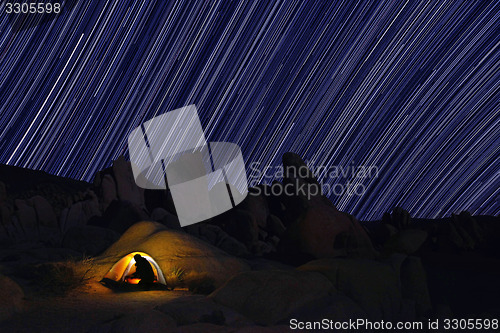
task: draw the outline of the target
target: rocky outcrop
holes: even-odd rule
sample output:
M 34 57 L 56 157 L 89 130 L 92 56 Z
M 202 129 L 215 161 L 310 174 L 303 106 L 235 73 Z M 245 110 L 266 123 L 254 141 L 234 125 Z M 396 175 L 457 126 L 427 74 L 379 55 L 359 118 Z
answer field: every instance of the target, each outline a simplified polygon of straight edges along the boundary
M 111 333 L 134 332 L 141 332 L 160 333 L 175 329 L 176 325 L 174 320 L 170 317 L 159 311 L 152 309 L 150 310 L 138 310 L 124 315 L 119 318 L 107 323 L 97 326 L 90 330 L 90 333 Z
M 23 308 L 24 303 L 23 299 L 24 297 L 24 293 L 22 289 L 18 284 L 8 277 L 0 274 L 0 322 L 8 318 L 14 314 L 21 311 Z
M 124 156 L 119 156 L 118 159 L 113 162 L 113 175 L 116 182 L 117 191 L 117 195 L 119 199 L 124 201 L 128 201 L 136 205 L 141 208 L 145 208 L 144 197 L 144 190 L 136 185 L 133 174 L 130 162 L 125 160 Z
M 188 233 L 232 255 L 237 256 L 247 256 L 250 254 L 246 246 L 242 243 L 234 238 L 230 236 L 220 228 L 214 225 L 203 223 L 198 223 L 184 228 Z
M 291 271 L 252 271 L 242 273 L 234 277 L 220 288 L 210 295 L 215 302 L 233 309 L 259 324 L 272 325 L 288 317 L 293 311 L 310 302 L 325 297 L 333 286 L 322 274 L 309 272 Z
M 357 219 L 345 213 L 341 212 L 325 197 L 321 193 L 320 185 L 306 165 L 298 155 L 291 153 L 286 153 L 283 157 L 283 165 L 285 172 L 283 186 L 288 188 L 287 193 L 292 194 L 284 198 L 286 220 L 288 220 L 288 228 L 282 248 L 283 252 L 304 252 L 319 258 L 343 256 L 350 256 L 373 257 L 374 253 L 371 241 Z
M 111 229 L 121 234 L 122 233 L 134 224 L 141 221 L 150 219 L 149 218 L 146 212 L 142 209 L 138 205 L 128 201 L 114 200 L 108 207 L 104 213 L 102 221 L 105 224 L 101 226 Z
M 62 246 L 66 248 L 74 250 L 86 255 L 94 256 L 99 254 L 105 250 L 116 241 L 118 240 L 119 234 L 107 228 L 103 228 L 89 225 L 82 225 L 80 226 L 73 226 L 67 230 L 62 241 Z
M 310 262 L 298 268 L 299 271 L 317 272 L 322 274 L 329 279 L 337 292 L 346 296 L 356 304 L 366 315 L 370 320 L 412 320 L 416 315 L 415 300 L 411 300 L 403 296 L 419 297 L 414 291 L 428 292 L 422 285 L 416 287 L 410 277 L 404 274 L 405 296 L 401 290 L 400 259 L 396 257 L 396 264 L 364 259 L 321 259 Z M 419 299 L 422 309 L 429 305 L 425 300 Z M 406 269 L 405 274 L 412 270 L 410 263 L 410 268 Z
M 183 326 L 198 323 L 209 323 L 217 325 L 224 325 L 232 327 L 236 327 L 253 324 L 253 322 L 234 310 L 217 303 L 212 299 L 204 296 L 193 295 L 191 296 L 181 297 L 156 307 L 156 309 L 172 318 L 178 326 Z

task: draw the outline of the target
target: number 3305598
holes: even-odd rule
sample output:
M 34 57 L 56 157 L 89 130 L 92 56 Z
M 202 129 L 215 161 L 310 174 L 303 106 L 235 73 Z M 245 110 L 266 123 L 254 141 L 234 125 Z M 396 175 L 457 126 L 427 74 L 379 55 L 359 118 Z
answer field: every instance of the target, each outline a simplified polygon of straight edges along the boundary
M 57 3 L 21 3 L 17 2 L 11 3 L 10 2 L 5 4 L 5 12 L 9 14 L 11 13 L 18 14 L 22 13 L 25 14 L 29 13 L 33 14 L 38 13 L 42 14 L 47 13 L 60 13 L 61 9 L 61 4 L 56 2 Z

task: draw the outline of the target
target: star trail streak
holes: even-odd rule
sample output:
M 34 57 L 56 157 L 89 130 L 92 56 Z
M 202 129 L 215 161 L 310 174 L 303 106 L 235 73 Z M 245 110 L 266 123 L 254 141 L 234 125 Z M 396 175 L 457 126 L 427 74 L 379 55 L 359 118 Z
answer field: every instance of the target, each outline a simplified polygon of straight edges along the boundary
M 246 163 L 256 162 L 263 166 L 279 166 L 283 152 L 294 151 L 316 166 L 377 166 L 379 177 L 358 177 L 351 175 L 343 179 L 321 175 L 323 184 L 350 183 L 362 185 L 367 191 L 361 196 L 350 193 L 329 196 L 338 208 L 365 220 L 377 219 L 395 206 L 403 207 L 416 217 L 440 218 L 466 209 L 474 214 L 500 215 L 500 1 L 494 1 L 188 1 L 90 1 L 65 2 L 62 13 L 53 19 L 31 14 L 6 14 L 4 2 L 0 9 L 0 162 L 88 181 L 120 155 L 127 155 L 127 136 L 133 129 L 154 116 L 190 104 L 196 104 L 208 141 L 234 142 L 241 146 Z M 272 177 L 261 180 L 270 184 Z

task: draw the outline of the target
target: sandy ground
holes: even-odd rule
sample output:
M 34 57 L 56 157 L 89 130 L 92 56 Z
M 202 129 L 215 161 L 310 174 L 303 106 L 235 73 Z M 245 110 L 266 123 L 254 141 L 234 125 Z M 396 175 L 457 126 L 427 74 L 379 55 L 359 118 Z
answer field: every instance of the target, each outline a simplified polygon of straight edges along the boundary
M 192 294 L 185 290 L 163 291 L 151 291 L 115 292 L 97 283 L 93 283 L 84 291 L 75 291 L 64 297 L 53 297 L 33 298 L 27 295 L 24 311 L 13 316 L 0 324 L 0 332 L 86 332 L 92 327 L 112 320 L 134 311 L 151 309 L 170 300 Z

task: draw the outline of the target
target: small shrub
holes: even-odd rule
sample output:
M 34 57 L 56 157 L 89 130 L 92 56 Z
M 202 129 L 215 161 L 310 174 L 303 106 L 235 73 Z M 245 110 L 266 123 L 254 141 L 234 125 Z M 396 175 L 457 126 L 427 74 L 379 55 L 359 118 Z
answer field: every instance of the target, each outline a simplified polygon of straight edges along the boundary
M 182 268 L 176 267 L 174 267 L 170 272 L 170 273 L 165 276 L 166 283 L 167 287 L 173 290 L 177 287 L 180 287 L 184 285 L 184 282 L 185 272 Z
M 83 260 L 79 261 L 71 259 L 64 262 L 42 264 L 37 266 L 34 273 L 36 284 L 39 288 L 40 293 L 45 294 L 65 295 L 70 291 L 84 287 L 92 277 L 90 273 L 94 266 L 93 258 L 84 258 Z

